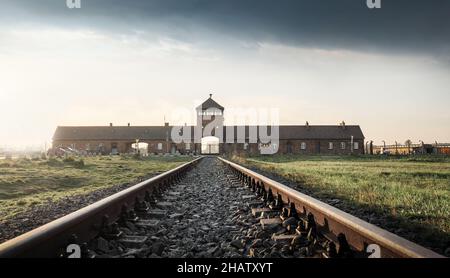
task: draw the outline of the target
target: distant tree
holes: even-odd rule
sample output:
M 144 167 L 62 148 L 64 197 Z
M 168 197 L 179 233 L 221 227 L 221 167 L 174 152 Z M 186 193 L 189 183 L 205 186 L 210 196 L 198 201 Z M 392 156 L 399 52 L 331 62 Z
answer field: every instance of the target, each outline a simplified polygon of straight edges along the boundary
M 411 154 L 411 149 L 412 141 L 409 139 L 408 138 L 405 142 L 405 144 L 408 148 L 408 153 Z

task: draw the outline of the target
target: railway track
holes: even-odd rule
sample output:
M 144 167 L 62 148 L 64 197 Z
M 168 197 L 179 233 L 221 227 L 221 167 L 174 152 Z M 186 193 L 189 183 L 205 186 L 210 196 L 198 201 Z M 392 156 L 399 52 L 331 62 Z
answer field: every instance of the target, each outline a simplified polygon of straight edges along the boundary
M 123 257 L 224 257 L 289 258 L 312 257 L 338 258 L 357 257 L 396 257 L 419 258 L 442 257 L 436 253 L 368 223 L 241 166 L 221 158 L 204 156 L 113 195 L 6 242 L 0 245 L 0 257 L 104 257 L 108 258 Z

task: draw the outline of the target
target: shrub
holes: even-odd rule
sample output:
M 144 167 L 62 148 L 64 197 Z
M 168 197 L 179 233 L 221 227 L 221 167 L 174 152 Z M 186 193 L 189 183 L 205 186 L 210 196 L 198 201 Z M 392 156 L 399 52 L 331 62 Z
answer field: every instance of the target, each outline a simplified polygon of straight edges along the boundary
M 74 167 L 79 168 L 83 168 L 85 165 L 85 163 L 83 159 L 77 160 L 73 157 L 67 157 L 63 159 L 63 161 L 64 163 L 72 165 Z
M 64 164 L 65 163 L 71 163 L 75 162 L 75 159 L 72 157 L 70 156 L 63 159 Z
M 20 200 L 16 202 L 16 205 L 19 206 L 23 206 L 27 204 L 28 203 L 24 200 Z
M 75 161 L 73 163 L 74 167 L 79 168 L 83 168 L 85 165 L 85 163 L 83 159 L 79 159 L 81 160 Z
M 55 158 L 51 158 L 49 159 L 48 159 L 46 163 L 47 163 L 48 166 L 54 167 L 58 167 L 63 165 L 63 163 L 57 159 Z
M 141 160 L 141 155 L 139 153 L 135 153 L 133 156 L 133 158 L 137 160 Z

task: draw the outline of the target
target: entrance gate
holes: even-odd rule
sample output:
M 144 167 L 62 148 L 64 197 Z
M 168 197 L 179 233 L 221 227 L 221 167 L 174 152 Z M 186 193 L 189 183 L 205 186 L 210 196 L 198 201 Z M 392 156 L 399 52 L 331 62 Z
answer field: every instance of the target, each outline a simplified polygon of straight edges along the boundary
M 219 145 L 219 137 L 209 136 L 207 137 L 203 137 L 201 140 L 201 153 L 204 154 L 219 154 L 220 150 Z

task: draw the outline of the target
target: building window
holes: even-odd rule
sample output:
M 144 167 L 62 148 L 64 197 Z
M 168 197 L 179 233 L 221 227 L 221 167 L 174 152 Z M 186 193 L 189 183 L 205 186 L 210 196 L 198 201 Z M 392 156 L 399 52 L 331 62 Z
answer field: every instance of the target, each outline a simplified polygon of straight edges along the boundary
M 157 145 L 157 149 L 160 150 L 162 150 L 162 143 L 158 143 Z
M 185 149 L 188 150 L 192 149 L 191 148 L 191 147 L 190 143 L 186 143 L 185 145 Z
M 354 149 L 357 150 L 359 149 L 359 142 L 354 142 Z
M 246 150 L 248 149 L 248 143 L 244 143 L 243 145 L 243 149 Z
M 278 144 L 274 143 L 275 144 L 271 144 L 273 152 L 274 151 L 278 150 Z
M 303 142 L 301 144 L 301 150 L 306 150 L 306 144 L 307 143 Z
M 86 145 L 86 150 L 89 151 L 90 149 L 90 145 L 88 142 Z
M 346 149 L 346 143 L 345 142 L 341 142 L 341 149 L 344 150 Z
M 333 147 L 333 142 L 329 142 L 329 144 L 328 149 L 331 150 L 332 150 L 334 146 Z

